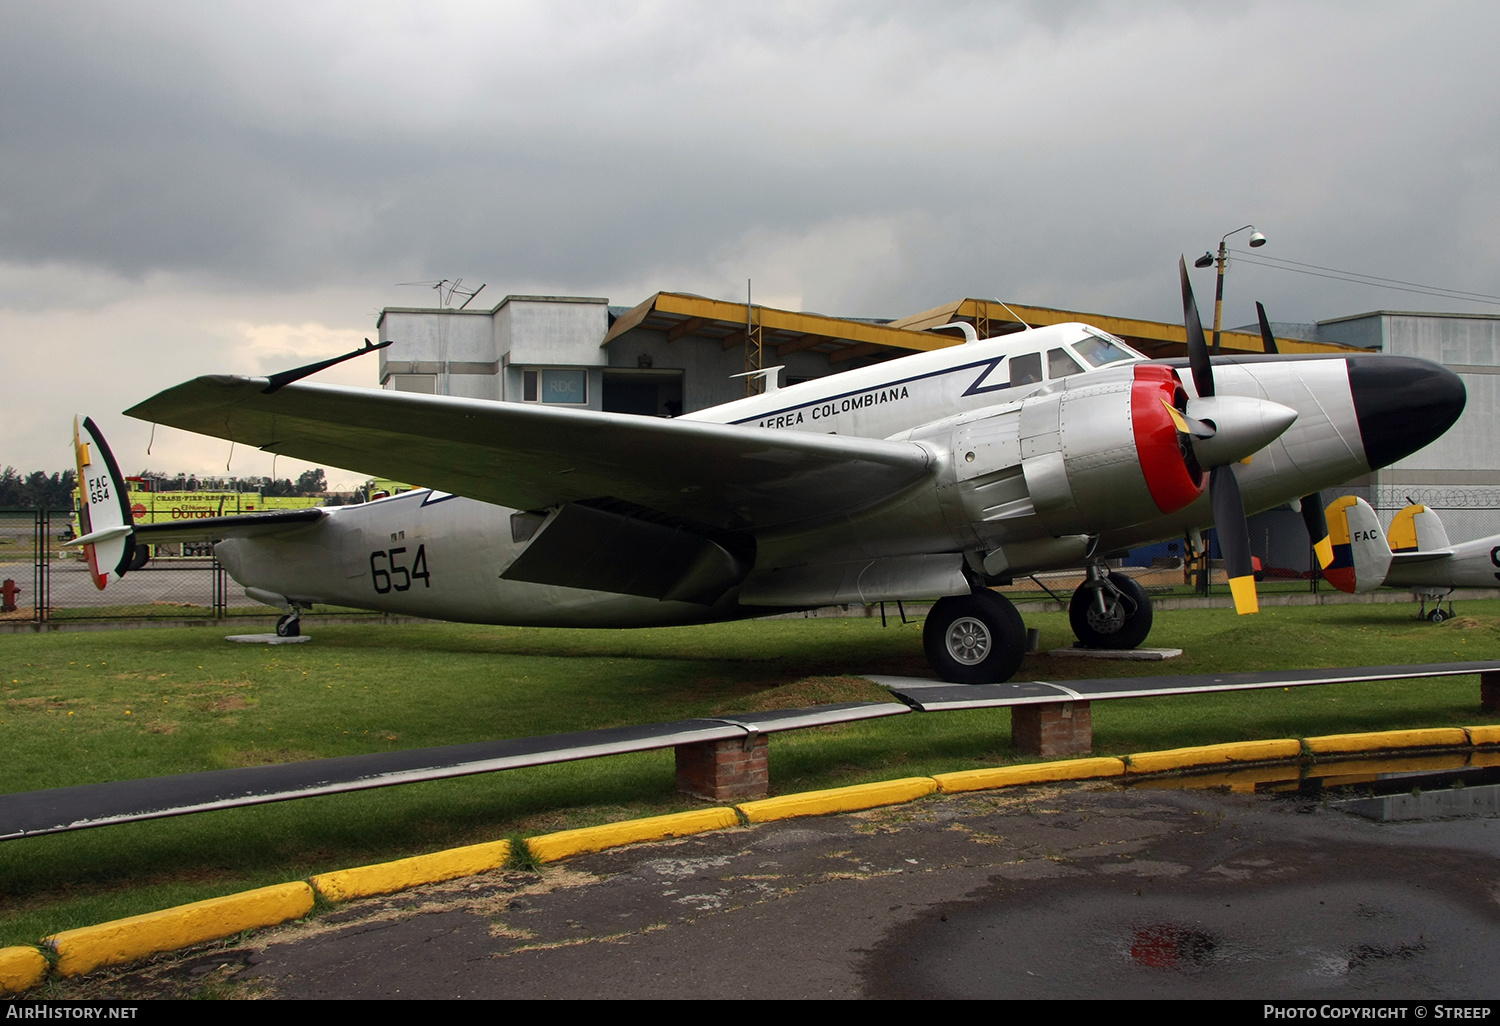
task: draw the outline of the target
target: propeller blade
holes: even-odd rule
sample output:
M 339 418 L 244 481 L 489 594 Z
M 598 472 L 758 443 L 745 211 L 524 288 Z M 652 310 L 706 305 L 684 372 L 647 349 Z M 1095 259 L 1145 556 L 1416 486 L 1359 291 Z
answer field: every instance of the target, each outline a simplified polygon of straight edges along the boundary
M 1256 305 L 1264 352 L 1270 354 L 1278 354 L 1279 351 L 1263 305 L 1257 300 Z
M 1214 437 L 1217 432 L 1215 428 L 1206 422 L 1189 417 L 1179 411 L 1164 399 L 1161 399 L 1162 404 L 1166 409 L 1176 428 L 1180 433 L 1201 439 L 1208 439 Z
M 1179 264 L 1188 352 L 1194 383 L 1199 396 L 1207 397 L 1215 395 L 1212 368 L 1200 318 L 1186 268 L 1185 258 L 1180 258 Z
M 1259 611 L 1253 571 L 1248 525 L 1240 492 L 1232 466 L 1218 466 L 1212 471 L 1210 479 L 1210 493 L 1217 535 L 1237 612 L 1242 615 Z
M 1333 562 L 1333 550 L 1324 507 L 1320 493 L 1315 492 L 1303 497 L 1301 501 L 1301 512 L 1315 554 L 1321 568 L 1325 569 Z

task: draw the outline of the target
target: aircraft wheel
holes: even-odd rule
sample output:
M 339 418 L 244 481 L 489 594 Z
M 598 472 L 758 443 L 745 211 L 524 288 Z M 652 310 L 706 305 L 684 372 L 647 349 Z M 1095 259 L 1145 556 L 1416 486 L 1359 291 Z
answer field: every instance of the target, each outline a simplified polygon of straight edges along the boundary
M 1024 623 L 1010 600 L 985 589 L 970 595 L 949 597 L 939 600 L 927 616 L 923 631 L 924 650 L 930 665 L 944 680 L 964 684 L 997 683 L 1007 680 L 1017 672 L 1025 656 L 1026 636 Z
M 1444 612 L 1441 608 L 1435 608 L 1427 614 L 1427 618 L 1430 622 L 1437 623 L 1442 623 L 1448 618 L 1448 614 Z
M 1150 598 L 1136 581 L 1124 574 L 1109 573 L 1106 585 L 1086 581 L 1076 589 L 1069 605 L 1070 624 L 1081 646 L 1088 648 L 1115 649 L 1134 649 L 1145 640 L 1152 628 L 1153 612 Z M 1101 613 L 1095 595 L 1101 587 L 1105 592 L 1105 608 Z
M 300 637 L 300 618 L 294 614 L 286 614 L 279 618 L 276 624 L 275 632 L 278 637 Z
M 143 568 L 150 559 L 150 551 L 147 545 L 136 543 L 133 548 L 128 566 L 128 570 L 133 571 L 137 571 Z

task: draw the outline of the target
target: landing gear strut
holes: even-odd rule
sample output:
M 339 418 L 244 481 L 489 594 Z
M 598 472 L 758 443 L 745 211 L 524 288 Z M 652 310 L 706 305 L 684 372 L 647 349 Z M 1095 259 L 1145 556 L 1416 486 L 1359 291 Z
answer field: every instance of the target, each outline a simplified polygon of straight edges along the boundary
M 1076 589 L 1069 606 L 1070 623 L 1081 646 L 1088 648 L 1132 649 L 1140 645 L 1150 633 L 1153 617 L 1151 601 L 1141 586 L 1126 574 L 1106 573 L 1100 566 L 1093 565 L 1088 568 L 1088 579 Z
M 989 590 L 980 590 L 969 595 L 948 597 L 939 600 L 927 616 L 923 632 L 924 650 L 930 664 L 944 680 L 961 684 L 1000 683 L 1012 677 L 1020 667 L 1026 652 L 1026 630 L 1020 615 L 1008 599 Z
M 1433 623 L 1440 623 L 1453 618 L 1454 614 L 1451 597 L 1452 589 L 1440 591 L 1416 592 L 1417 596 L 1421 602 L 1421 606 L 1418 616 L 1419 620 L 1424 618 Z M 1443 611 L 1443 599 L 1447 595 L 1449 599 L 1447 611 Z M 1430 600 L 1434 602 L 1433 608 L 1429 610 L 1425 604 Z

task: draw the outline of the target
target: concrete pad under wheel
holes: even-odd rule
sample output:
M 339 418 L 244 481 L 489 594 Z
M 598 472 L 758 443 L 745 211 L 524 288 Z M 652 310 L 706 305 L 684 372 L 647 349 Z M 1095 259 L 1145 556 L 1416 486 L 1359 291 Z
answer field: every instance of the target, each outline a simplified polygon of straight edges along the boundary
M 225 641 L 242 643 L 279 644 L 295 644 L 311 640 L 311 636 L 307 635 L 284 637 L 272 633 L 270 634 L 251 634 L 226 636 Z
M 1049 654 L 1053 656 L 1138 661 L 1160 661 L 1180 656 L 1184 650 L 1177 648 L 1142 648 L 1119 650 L 1071 647 L 1050 650 Z

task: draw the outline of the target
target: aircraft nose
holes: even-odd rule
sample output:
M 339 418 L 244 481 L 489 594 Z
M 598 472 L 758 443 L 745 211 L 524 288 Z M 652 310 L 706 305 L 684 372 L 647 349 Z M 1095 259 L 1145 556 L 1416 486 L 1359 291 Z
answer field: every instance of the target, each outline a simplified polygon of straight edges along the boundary
M 1361 436 L 1371 470 L 1390 465 L 1434 441 L 1456 422 L 1466 405 L 1466 390 L 1459 376 L 1443 366 L 1420 358 L 1375 355 L 1347 357 L 1350 386 Z

